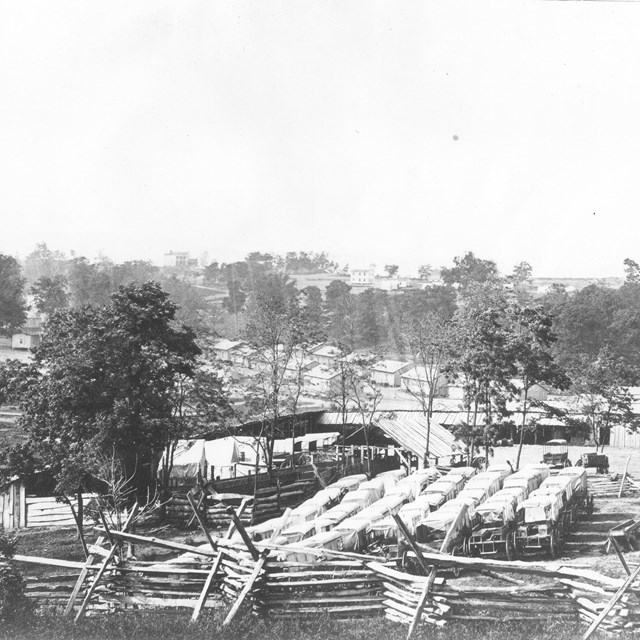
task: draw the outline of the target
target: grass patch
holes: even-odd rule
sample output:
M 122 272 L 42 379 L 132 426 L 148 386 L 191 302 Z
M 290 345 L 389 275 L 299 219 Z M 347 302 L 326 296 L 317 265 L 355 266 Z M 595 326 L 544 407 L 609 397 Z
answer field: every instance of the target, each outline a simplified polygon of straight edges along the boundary
M 192 640 L 298 640 L 304 638 L 323 640 L 383 640 L 403 638 L 408 628 L 381 618 L 340 621 L 331 619 L 327 616 L 302 616 L 297 620 L 264 620 L 248 614 L 238 617 L 231 629 L 222 629 L 225 610 L 214 612 L 208 612 L 195 624 L 189 624 L 189 613 L 131 612 L 89 617 L 75 625 L 72 619 L 49 615 L 34 616 L 31 620 L 4 626 L 0 629 L 0 640 L 112 640 L 181 640 L 187 636 Z M 495 622 L 471 620 L 467 621 L 452 621 L 442 630 L 423 624 L 414 637 L 418 640 L 514 640 L 540 640 L 544 639 L 573 640 L 585 627 L 577 622 L 556 620 Z M 631 637 L 631 634 L 622 634 L 620 638 Z

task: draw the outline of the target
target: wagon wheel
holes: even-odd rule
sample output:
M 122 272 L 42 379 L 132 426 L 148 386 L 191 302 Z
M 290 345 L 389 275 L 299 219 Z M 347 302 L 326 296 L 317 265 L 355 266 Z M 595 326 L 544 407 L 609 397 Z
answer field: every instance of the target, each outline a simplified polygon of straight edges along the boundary
M 507 560 L 512 561 L 519 559 L 519 552 L 515 537 L 515 532 L 512 532 L 507 535 L 505 543 Z

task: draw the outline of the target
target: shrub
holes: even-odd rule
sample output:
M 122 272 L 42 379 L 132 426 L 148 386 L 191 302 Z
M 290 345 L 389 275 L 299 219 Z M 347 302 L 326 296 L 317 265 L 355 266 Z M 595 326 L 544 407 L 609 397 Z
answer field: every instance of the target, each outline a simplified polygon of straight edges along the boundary
M 21 573 L 11 561 L 15 552 L 16 538 L 7 534 L 0 528 L 0 621 L 6 621 L 26 616 L 31 610 L 31 604 L 25 594 L 26 584 Z

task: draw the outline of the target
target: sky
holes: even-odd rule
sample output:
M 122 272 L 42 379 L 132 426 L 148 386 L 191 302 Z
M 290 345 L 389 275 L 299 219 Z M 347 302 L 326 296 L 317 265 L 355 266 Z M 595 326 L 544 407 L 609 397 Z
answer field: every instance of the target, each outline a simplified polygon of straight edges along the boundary
M 351 267 L 397 263 L 406 274 L 421 264 L 448 265 L 466 250 L 495 261 L 506 274 L 521 260 L 529 261 L 536 276 L 595 277 L 621 276 L 626 256 L 640 261 L 640 2 L 543 2 L 428 0 L 395 2 L 372 0 L 256 0 L 18 1 L 0 0 L 0 252 L 23 257 L 40 241 L 57 250 L 93 257 L 103 253 L 115 260 L 148 259 L 159 263 L 169 249 L 225 261 L 240 259 L 251 251 L 323 251 Z

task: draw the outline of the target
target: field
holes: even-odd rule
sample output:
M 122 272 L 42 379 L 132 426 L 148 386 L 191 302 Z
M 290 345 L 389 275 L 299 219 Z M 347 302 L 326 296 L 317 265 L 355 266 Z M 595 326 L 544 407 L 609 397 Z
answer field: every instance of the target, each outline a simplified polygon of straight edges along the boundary
M 204 617 L 194 625 L 189 623 L 187 614 L 132 613 L 90 618 L 74 624 L 72 620 L 47 615 L 37 617 L 27 623 L 0 626 L 0 640 L 134 640 L 213 640 L 301 640 L 305 639 L 324 640 L 381 640 L 400 639 L 406 637 L 406 627 L 380 618 L 344 621 L 336 621 L 323 616 L 303 617 L 299 620 L 286 622 L 261 620 L 248 615 L 238 620 L 232 629 L 222 629 L 223 612 Z M 577 636 L 578 627 L 572 623 L 544 620 L 539 622 L 499 623 L 470 620 L 463 623 L 454 621 L 441 630 L 425 626 L 419 628 L 414 636 L 415 640 L 473 640 L 477 639 L 490 640 L 574 640 Z M 616 637 L 622 639 L 636 637 L 628 633 Z
M 331 639 L 337 638 L 374 640 L 405 636 L 407 627 L 380 618 L 343 621 L 333 620 L 326 616 L 304 616 L 294 621 L 273 621 L 259 619 L 247 613 L 236 621 L 232 629 L 223 629 L 221 623 L 227 607 L 207 613 L 197 624 L 189 625 L 189 614 L 184 610 L 175 613 L 135 612 L 90 617 L 76 625 L 71 620 L 49 614 L 36 616 L 31 620 L 0 627 L 0 640 L 52 638 L 63 640 L 133 638 L 142 640 L 161 637 L 165 640 L 189 637 L 194 640 L 201 638 L 259 638 L 263 640 L 282 640 L 306 638 Z M 594 569 L 616 578 L 622 577 L 623 571 L 616 554 L 604 555 L 607 531 L 621 520 L 640 517 L 640 503 L 637 494 L 620 497 L 597 498 L 593 517 L 587 522 L 581 523 L 568 539 L 560 563 Z M 542 621 L 492 622 L 480 620 L 450 621 L 443 630 L 423 626 L 415 638 L 434 638 L 438 640 L 483 638 L 492 639 L 531 638 L 575 638 L 585 627 L 577 622 L 556 620 L 543 617 Z M 37 555 L 82 561 L 83 555 L 72 529 L 32 529 L 20 533 L 19 554 Z M 155 536 L 194 545 L 206 542 L 200 531 L 167 527 Z M 629 454 L 628 450 L 606 449 L 610 462 L 610 472 L 622 475 Z M 160 560 L 170 556 L 171 552 L 150 547 L 138 547 L 135 552 L 141 559 Z M 540 461 L 543 447 L 525 446 L 521 465 Z M 517 447 L 495 449 L 494 461 L 515 461 Z M 628 469 L 636 479 L 640 479 L 640 456 L 633 455 Z M 626 557 L 630 565 L 640 562 L 640 552 L 627 552 Z M 570 458 L 575 460 L 588 448 L 571 446 Z M 28 574 L 37 575 L 40 569 L 30 568 Z M 610 486 L 617 491 L 619 479 Z M 470 574 L 465 580 L 479 581 Z M 89 541 L 95 535 L 88 529 Z

